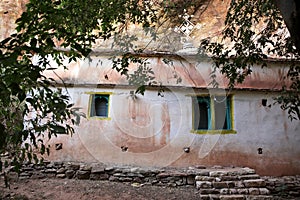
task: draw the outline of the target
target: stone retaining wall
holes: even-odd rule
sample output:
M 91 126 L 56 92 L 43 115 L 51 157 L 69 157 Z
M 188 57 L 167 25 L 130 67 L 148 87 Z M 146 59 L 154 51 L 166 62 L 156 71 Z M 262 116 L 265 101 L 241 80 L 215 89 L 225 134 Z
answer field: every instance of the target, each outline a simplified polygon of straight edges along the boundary
M 29 164 L 24 166 L 18 174 L 14 172 L 9 173 L 9 179 L 44 178 L 70 178 L 97 180 L 103 180 L 123 182 L 129 182 L 137 186 L 150 185 L 176 187 L 186 186 L 195 187 L 199 190 L 200 199 L 227 199 L 231 200 L 248 199 L 274 199 L 274 197 L 282 197 L 283 199 L 300 197 L 300 176 L 275 178 L 271 177 L 260 177 L 253 169 L 247 168 L 225 168 L 218 166 L 207 168 L 203 166 L 191 167 L 185 169 L 171 168 L 146 168 L 123 166 L 114 167 L 97 164 L 68 163 L 56 162 L 46 162 L 45 165 L 37 165 Z
M 298 176 L 294 176 L 274 177 L 261 177 L 265 180 L 266 184 L 266 188 L 270 191 L 271 191 L 272 195 L 279 196 L 280 196 L 284 199 L 290 199 L 288 198 L 296 199 L 300 199 L 300 175 L 296 175 Z

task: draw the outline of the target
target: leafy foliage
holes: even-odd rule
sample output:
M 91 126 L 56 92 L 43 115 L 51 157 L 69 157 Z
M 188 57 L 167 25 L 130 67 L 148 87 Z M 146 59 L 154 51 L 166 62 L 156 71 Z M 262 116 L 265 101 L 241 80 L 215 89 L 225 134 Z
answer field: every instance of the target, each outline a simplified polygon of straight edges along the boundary
M 279 59 L 283 58 L 292 63 L 286 78 L 290 80 L 291 85 L 284 85 L 282 96 L 277 99 L 283 109 L 287 109 L 291 119 L 300 119 L 299 110 L 299 90 L 300 86 L 299 81 L 299 65 L 295 65 L 299 60 L 299 56 L 292 42 L 291 38 L 287 36 L 287 31 L 281 15 L 271 0 L 246 0 L 236 1 L 232 0 L 230 5 L 225 22 L 225 28 L 222 33 L 222 39 L 217 42 L 206 40 L 202 41 L 202 46 L 208 53 L 212 55 L 215 62 L 215 68 L 212 75 L 213 80 L 212 85 L 217 86 L 214 73 L 217 69 L 229 79 L 229 87 L 233 87 L 237 84 L 242 83 L 245 79 L 245 77 L 251 74 L 253 65 L 259 65 L 266 68 L 266 59 L 272 58 Z
M 74 133 L 73 125 L 77 123 L 82 115 L 77 108 L 73 108 L 68 95 L 64 90 L 55 88 L 55 81 L 43 75 L 46 70 L 53 70 L 49 60 L 53 60 L 61 67 L 67 67 L 63 64 L 65 60 L 71 62 L 88 55 L 91 51 L 91 47 L 97 38 L 107 39 L 122 30 L 128 22 L 141 24 L 146 28 L 155 20 L 155 16 L 150 8 L 148 1 L 126 0 L 105 0 L 101 1 L 95 0 L 82 1 L 74 0 L 31 0 L 27 5 L 27 9 L 17 21 L 16 33 L 5 39 L 0 44 L 0 156 L 9 153 L 12 163 L 4 163 L 6 166 L 10 164 L 15 166 L 26 159 L 30 161 L 38 161 L 37 153 L 49 153 L 49 148 L 45 141 L 59 134 L 70 134 Z M 1 168 L 4 161 L 0 160 Z
M 276 98 L 277 102 L 281 105 L 281 108 L 288 111 L 289 116 L 291 120 L 295 120 L 300 119 L 300 94 L 299 96 L 300 90 L 300 66 L 298 65 L 291 65 L 289 70 L 287 76 L 292 82 L 288 89 L 285 85 L 283 89 L 282 95 Z
M 113 58 L 113 69 L 116 69 L 121 75 L 125 75 L 128 81 L 129 85 L 133 85 L 133 86 L 137 87 L 135 93 L 139 93 L 143 95 L 146 89 L 146 85 L 153 86 L 157 85 L 158 84 L 155 80 L 154 82 L 155 76 L 155 75 L 146 58 L 142 58 L 137 56 L 138 55 L 126 54 L 128 55 L 124 55 L 120 58 Z M 137 68 L 134 72 L 130 73 L 128 71 L 129 65 L 130 63 L 134 64 L 138 67 Z

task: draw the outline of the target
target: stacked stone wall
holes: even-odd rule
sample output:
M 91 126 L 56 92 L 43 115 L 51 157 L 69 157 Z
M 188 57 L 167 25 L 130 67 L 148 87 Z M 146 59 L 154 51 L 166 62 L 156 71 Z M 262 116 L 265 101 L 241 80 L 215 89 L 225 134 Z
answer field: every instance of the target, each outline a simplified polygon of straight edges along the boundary
M 22 167 L 19 173 L 11 171 L 7 174 L 10 180 L 33 178 L 49 178 L 88 179 L 98 181 L 108 181 L 129 182 L 134 185 L 140 187 L 144 185 L 150 185 L 174 187 L 196 187 L 199 193 L 200 199 L 227 199 L 231 200 L 248 199 L 259 199 L 263 200 L 272 199 L 295 199 L 300 198 L 300 176 L 286 177 L 261 177 L 252 169 L 247 167 L 235 168 L 237 167 L 226 168 L 218 166 L 207 168 L 203 166 L 191 167 L 185 169 L 171 168 L 148 168 L 124 166 L 106 166 L 99 164 L 73 163 L 51 162 L 45 162 L 45 165 L 37 165 L 29 164 Z

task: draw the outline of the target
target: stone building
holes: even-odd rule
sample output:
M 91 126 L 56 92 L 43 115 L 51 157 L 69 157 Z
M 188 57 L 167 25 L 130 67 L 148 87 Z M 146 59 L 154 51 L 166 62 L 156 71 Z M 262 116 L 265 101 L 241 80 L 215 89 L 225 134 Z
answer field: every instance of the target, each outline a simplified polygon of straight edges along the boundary
M 126 78 L 112 68 L 113 64 L 111 58 L 114 54 L 114 50 L 110 50 L 111 41 L 98 41 L 88 59 L 70 63 L 68 70 L 58 69 L 54 74 L 49 71 L 46 75 L 55 79 L 59 82 L 63 80 L 69 94 L 76 107 L 80 107 L 86 116 L 76 128 L 76 133 L 72 136 L 60 136 L 51 140 L 52 148 L 49 159 L 62 161 L 99 162 L 123 165 L 154 166 L 189 166 L 198 165 L 247 166 L 255 169 L 260 175 L 291 175 L 300 173 L 300 150 L 299 146 L 300 138 L 300 130 L 299 121 L 290 121 L 286 112 L 280 109 L 278 105 L 274 105 L 274 97 L 278 96 L 288 69 L 288 64 L 285 60 L 272 59 L 268 60 L 268 68 L 253 66 L 251 75 L 241 84 L 232 89 L 227 88 L 228 80 L 217 72 L 217 79 L 220 85 L 219 89 L 215 89 L 209 86 L 213 63 L 208 55 L 199 57 L 195 52 L 196 42 L 208 35 L 213 35 L 219 32 L 228 2 L 224 1 L 214 1 L 210 8 L 206 10 L 206 14 L 202 14 L 201 23 L 197 24 L 193 20 L 191 32 L 186 35 L 184 31 L 177 32 L 173 29 L 162 33 L 160 39 L 150 44 L 147 52 L 138 55 L 145 63 L 143 70 L 149 69 L 148 74 L 154 77 L 152 86 L 148 87 L 144 95 L 134 93 L 137 87 L 131 84 Z M 139 27 L 132 25 L 129 29 L 129 33 L 140 33 L 136 46 L 143 46 L 149 42 L 147 37 L 142 35 Z M 140 67 L 132 62 L 129 67 L 129 74 L 133 74 Z

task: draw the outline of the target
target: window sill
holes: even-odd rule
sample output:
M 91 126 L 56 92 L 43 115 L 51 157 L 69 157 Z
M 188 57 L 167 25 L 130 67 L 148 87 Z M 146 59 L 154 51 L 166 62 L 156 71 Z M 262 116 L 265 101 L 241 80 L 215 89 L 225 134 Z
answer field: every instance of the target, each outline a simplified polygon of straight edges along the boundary
M 92 116 L 94 117 L 89 117 L 89 119 L 98 120 L 111 120 L 111 117 L 104 117 Z
M 197 134 L 235 134 L 238 132 L 234 130 L 192 130 L 189 132 Z

